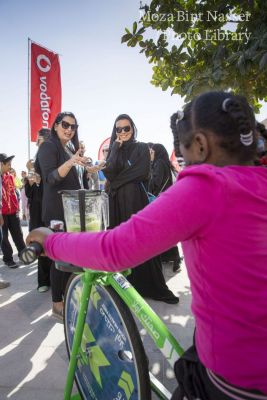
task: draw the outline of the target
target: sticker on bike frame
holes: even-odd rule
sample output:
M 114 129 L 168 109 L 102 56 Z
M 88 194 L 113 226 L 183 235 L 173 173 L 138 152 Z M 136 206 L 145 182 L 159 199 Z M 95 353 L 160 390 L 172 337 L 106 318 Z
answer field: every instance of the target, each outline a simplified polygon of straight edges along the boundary
M 127 289 L 132 286 L 131 285 L 123 275 L 117 274 L 115 273 L 113 276 L 114 279 L 119 285 L 122 289 Z
M 88 307 L 80 350 L 77 357 L 76 377 L 80 383 L 80 388 L 84 398 L 95 400 L 105 399 L 120 400 L 137 400 L 140 398 L 138 392 L 138 382 L 132 358 L 132 349 L 127 335 L 114 305 L 106 291 L 101 286 L 94 286 L 92 290 Z M 66 327 L 69 346 L 72 347 L 75 328 L 77 319 L 80 300 L 81 286 L 81 281 L 78 280 L 70 287 L 69 292 L 73 294 L 66 300 L 68 304 L 66 318 L 68 322 Z

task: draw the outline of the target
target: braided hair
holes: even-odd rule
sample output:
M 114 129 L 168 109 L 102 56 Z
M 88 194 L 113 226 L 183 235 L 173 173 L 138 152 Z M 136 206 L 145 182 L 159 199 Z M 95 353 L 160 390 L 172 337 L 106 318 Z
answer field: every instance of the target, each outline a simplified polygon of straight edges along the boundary
M 245 97 L 221 91 L 214 91 L 205 93 L 197 97 L 193 101 L 192 106 L 191 119 L 194 132 L 202 129 L 213 132 L 219 139 L 218 145 L 231 155 L 235 155 L 241 163 L 253 161 L 255 157 L 256 151 L 255 124 L 255 119 L 254 114 Z
M 260 123 L 261 122 L 256 122 L 256 132 L 257 130 L 261 137 L 262 136 L 266 141 L 267 137 L 267 130 L 264 124 Z
M 218 137 L 218 146 L 224 149 L 230 155 L 236 157 L 241 164 L 253 161 L 256 156 L 256 149 L 257 145 L 255 133 L 255 126 L 256 124 L 254 114 L 245 97 L 221 91 L 215 91 L 202 94 L 195 98 L 192 102 L 187 104 L 182 112 L 179 111 L 171 116 L 171 128 L 173 133 L 175 153 L 177 157 L 181 155 L 179 150 L 180 142 L 186 148 L 190 147 L 195 134 L 198 131 L 204 130 L 207 132 L 211 132 Z
M 186 148 L 190 147 L 193 137 L 191 119 L 191 111 L 192 103 L 190 102 L 185 106 L 183 111 L 178 111 L 171 116 L 170 121 L 170 126 L 173 134 L 174 142 L 174 148 L 176 157 L 182 157 L 179 146 L 181 142 Z

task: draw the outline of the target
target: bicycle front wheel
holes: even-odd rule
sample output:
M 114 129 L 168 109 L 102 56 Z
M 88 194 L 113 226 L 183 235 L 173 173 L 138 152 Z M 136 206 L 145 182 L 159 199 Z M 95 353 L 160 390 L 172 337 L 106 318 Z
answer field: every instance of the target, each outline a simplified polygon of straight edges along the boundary
M 92 289 L 87 312 L 82 341 L 79 352 L 75 374 L 75 378 L 78 389 L 83 399 L 106 400 L 150 400 L 151 396 L 148 363 L 137 327 L 131 313 L 112 287 L 95 285 Z M 77 319 L 82 289 L 81 275 L 76 275 L 69 281 L 66 291 L 64 307 L 64 326 L 67 351 L 70 356 Z

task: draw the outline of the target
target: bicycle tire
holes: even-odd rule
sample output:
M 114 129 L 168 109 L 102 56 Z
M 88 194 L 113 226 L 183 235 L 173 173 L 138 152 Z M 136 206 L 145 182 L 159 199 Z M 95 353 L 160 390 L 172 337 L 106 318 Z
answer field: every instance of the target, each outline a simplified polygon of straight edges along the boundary
M 75 381 L 80 394 L 83 399 L 104 400 L 151 400 L 151 391 L 147 359 L 137 326 L 130 311 L 112 287 L 95 285 L 92 289 L 86 317 L 84 333 L 75 373 Z M 70 356 L 70 349 L 72 345 L 77 318 L 82 287 L 81 276 L 77 275 L 70 277 L 66 290 L 64 305 L 64 330 L 68 356 Z

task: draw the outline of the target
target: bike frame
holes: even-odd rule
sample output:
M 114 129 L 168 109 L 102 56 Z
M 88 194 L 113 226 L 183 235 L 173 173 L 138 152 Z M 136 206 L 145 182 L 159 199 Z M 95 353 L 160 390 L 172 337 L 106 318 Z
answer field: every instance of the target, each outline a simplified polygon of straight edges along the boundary
M 64 394 L 64 400 L 80 400 L 81 398 L 79 394 L 72 395 L 72 391 L 75 374 L 83 333 L 88 305 L 91 293 L 92 286 L 96 284 L 104 286 L 109 285 L 113 287 L 116 292 L 140 322 L 164 356 L 168 361 L 173 369 L 176 360 L 182 355 L 184 351 L 162 321 L 128 281 L 122 273 L 113 273 L 115 274 L 94 271 L 90 270 L 85 270 L 82 274 L 81 278 L 83 285 L 80 307 L 72 347 L 70 354 L 70 359 Z M 152 390 L 162 399 L 169 400 L 171 395 L 163 385 L 150 373 L 150 381 Z

